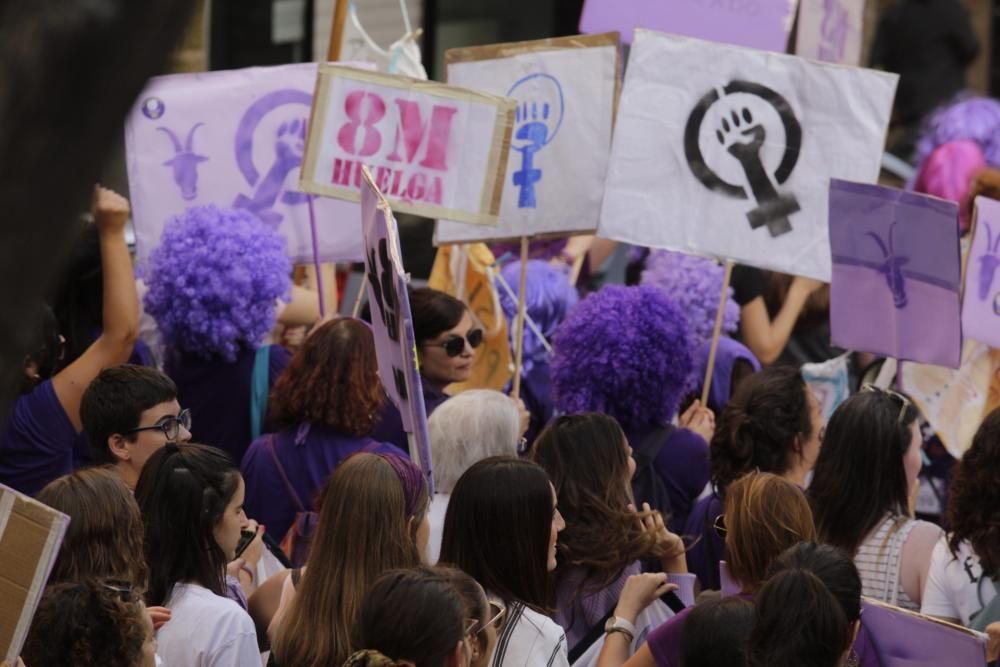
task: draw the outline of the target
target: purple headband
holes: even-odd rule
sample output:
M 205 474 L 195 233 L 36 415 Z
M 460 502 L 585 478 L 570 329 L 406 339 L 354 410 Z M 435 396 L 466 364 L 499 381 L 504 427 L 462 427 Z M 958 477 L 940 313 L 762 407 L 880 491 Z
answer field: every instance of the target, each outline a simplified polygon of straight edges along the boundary
M 418 509 L 418 503 L 425 492 L 426 484 L 422 471 L 412 462 L 393 454 L 374 453 L 373 454 L 381 458 L 391 466 L 399 479 L 403 490 L 405 501 L 405 510 L 407 518 L 415 516 Z

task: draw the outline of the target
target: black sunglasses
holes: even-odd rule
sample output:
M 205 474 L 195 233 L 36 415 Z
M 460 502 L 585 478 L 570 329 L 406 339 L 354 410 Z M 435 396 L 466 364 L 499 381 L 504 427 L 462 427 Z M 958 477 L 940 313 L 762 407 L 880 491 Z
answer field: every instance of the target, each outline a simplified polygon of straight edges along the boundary
M 483 341 L 483 329 L 477 328 L 469 331 L 465 337 L 455 335 L 451 337 L 443 343 L 429 343 L 427 345 L 443 347 L 446 354 L 450 357 L 458 357 L 464 350 L 466 340 L 472 349 L 477 348 Z
M 724 540 L 727 534 L 727 530 L 725 522 L 724 514 L 719 514 L 715 519 L 713 523 L 713 527 L 717 536 Z
M 907 410 L 912 404 L 909 398 L 897 392 L 870 384 L 861 386 L 860 391 L 866 393 L 875 393 L 887 396 L 895 400 L 900 403 L 900 409 L 897 418 L 897 423 L 902 423 L 904 419 Z
M 131 582 L 121 580 L 109 579 L 102 582 L 103 587 L 114 592 L 122 602 L 128 603 L 133 601 L 133 586 Z
M 175 441 L 179 435 L 181 426 L 190 432 L 192 421 L 190 410 L 186 409 L 180 412 L 176 417 L 168 417 L 163 419 L 160 423 L 150 426 L 140 427 L 130 430 L 127 434 L 131 434 L 144 431 L 152 431 L 154 430 L 162 432 L 168 441 Z

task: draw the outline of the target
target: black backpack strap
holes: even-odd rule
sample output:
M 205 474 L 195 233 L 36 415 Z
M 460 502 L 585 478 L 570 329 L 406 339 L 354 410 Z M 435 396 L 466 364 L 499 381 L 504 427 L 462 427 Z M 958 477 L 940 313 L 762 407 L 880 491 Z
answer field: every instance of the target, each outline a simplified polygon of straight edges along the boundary
M 568 660 L 571 665 L 577 661 L 583 654 L 605 634 L 605 626 L 608 620 L 613 616 L 614 610 L 617 605 L 617 600 L 615 605 L 604 615 L 568 653 Z
M 307 511 L 303 502 L 288 477 L 286 472 L 277 455 L 274 445 L 274 434 L 269 434 L 266 443 L 267 450 L 281 478 L 289 496 L 295 506 L 297 511 L 301 513 Z

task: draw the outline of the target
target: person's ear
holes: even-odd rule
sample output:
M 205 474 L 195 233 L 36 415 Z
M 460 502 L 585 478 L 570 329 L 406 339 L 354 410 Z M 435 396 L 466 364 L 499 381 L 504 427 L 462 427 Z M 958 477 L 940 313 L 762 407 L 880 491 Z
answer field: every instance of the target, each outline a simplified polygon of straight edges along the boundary
M 471 658 L 468 646 L 464 637 L 456 645 L 447 662 L 447 667 L 468 667 L 471 663 Z
M 38 371 L 38 364 L 31 357 L 26 355 L 22 363 L 23 371 L 28 378 L 32 380 L 37 380 L 41 378 Z
M 128 448 L 126 438 L 120 434 L 116 433 L 108 437 L 107 445 L 114 458 L 118 461 L 127 461 L 131 460 L 131 454 Z

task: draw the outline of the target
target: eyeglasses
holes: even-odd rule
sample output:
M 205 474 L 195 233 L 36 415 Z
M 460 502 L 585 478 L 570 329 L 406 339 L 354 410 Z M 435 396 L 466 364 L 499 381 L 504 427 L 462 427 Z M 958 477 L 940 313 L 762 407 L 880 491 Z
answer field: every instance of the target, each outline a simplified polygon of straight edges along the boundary
M 484 333 L 482 329 L 478 328 L 469 331 L 465 337 L 455 335 L 451 337 L 443 343 L 426 343 L 429 345 L 437 347 L 443 347 L 446 354 L 450 357 L 457 357 L 464 351 L 466 340 L 472 349 L 479 347 L 483 341 L 483 337 Z
M 912 401 L 902 394 L 870 384 L 866 384 L 861 387 L 860 391 L 864 393 L 875 393 L 885 395 L 897 400 L 900 404 L 900 409 L 897 418 L 897 423 L 902 423 L 908 408 L 912 405 Z
M 724 514 L 719 514 L 715 519 L 713 523 L 713 527 L 715 531 L 717 536 L 722 539 L 725 539 L 727 534 L 727 530 L 725 522 Z
M 129 581 L 110 579 L 102 582 L 103 587 L 116 593 L 119 598 L 122 602 L 128 603 L 133 601 L 133 585 Z
M 466 631 L 466 636 L 478 633 L 494 625 L 498 625 L 506 612 L 506 608 L 501 602 L 494 600 L 490 600 L 489 603 L 491 617 L 486 621 L 480 624 L 477 619 L 469 619 L 471 622 Z
M 523 456 L 527 454 L 530 448 L 527 438 L 522 436 L 518 442 L 517 449 L 517 453 L 519 456 Z
M 128 434 L 136 433 L 144 431 L 161 431 L 169 441 L 174 441 L 180 436 L 180 427 L 190 431 L 192 424 L 191 414 L 189 409 L 184 409 L 175 417 L 167 417 L 157 424 L 150 426 L 136 428 L 129 431 Z

